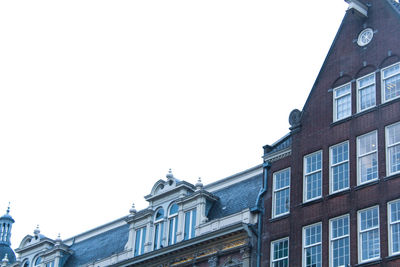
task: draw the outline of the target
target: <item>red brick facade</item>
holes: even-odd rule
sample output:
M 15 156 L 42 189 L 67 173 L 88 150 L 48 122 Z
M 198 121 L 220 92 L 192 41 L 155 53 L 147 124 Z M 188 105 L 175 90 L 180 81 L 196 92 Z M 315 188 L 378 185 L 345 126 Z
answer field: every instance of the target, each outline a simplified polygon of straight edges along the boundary
M 353 9 L 347 11 L 336 37 L 301 114 L 300 127 L 291 131 L 291 154 L 280 159 L 273 159 L 268 177 L 268 191 L 265 197 L 265 213 L 263 219 L 262 266 L 271 266 L 271 241 L 289 237 L 289 266 L 303 266 L 303 227 L 321 222 L 322 228 L 322 266 L 330 266 L 330 253 L 329 220 L 342 215 L 350 215 L 350 266 L 400 266 L 400 254 L 390 256 L 389 252 L 387 203 L 400 198 L 400 173 L 388 177 L 386 165 L 385 127 L 400 121 L 400 98 L 383 103 L 381 89 L 381 69 L 400 61 L 400 14 L 390 1 L 384 0 L 361 1 L 368 6 L 368 17 L 363 16 Z M 378 205 L 379 209 L 380 258 L 367 263 L 359 261 L 358 228 L 358 211 Z M 378 138 L 378 180 L 360 185 L 357 181 L 357 137 L 376 130 Z M 349 141 L 349 188 L 339 193 L 330 194 L 330 147 L 345 141 Z M 303 202 L 304 179 L 303 164 L 304 156 L 322 150 L 322 197 L 309 202 Z M 290 213 L 276 218 L 272 217 L 273 193 L 273 173 L 288 167 L 291 171 L 290 194 Z M 376 106 L 363 112 L 357 112 L 357 96 L 356 79 L 375 72 L 376 92 Z M 333 88 L 351 82 L 351 117 L 334 122 Z M 361 48 L 357 43 L 358 34 L 367 27 L 374 30 L 373 41 Z M 271 152 L 269 146 L 264 157 L 269 161 Z

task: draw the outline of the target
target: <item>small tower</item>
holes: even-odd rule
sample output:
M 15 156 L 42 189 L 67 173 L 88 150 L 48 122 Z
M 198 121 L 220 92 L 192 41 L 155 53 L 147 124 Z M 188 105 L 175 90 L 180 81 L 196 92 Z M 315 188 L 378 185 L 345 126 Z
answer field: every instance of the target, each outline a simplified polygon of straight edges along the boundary
M 9 205 L 6 212 L 7 213 L 0 217 L 0 259 L 3 259 L 7 254 L 8 261 L 10 264 L 16 261 L 15 252 L 11 249 L 11 240 L 10 242 L 11 236 L 11 232 L 12 226 L 15 221 L 14 220 L 10 215 L 10 207 Z

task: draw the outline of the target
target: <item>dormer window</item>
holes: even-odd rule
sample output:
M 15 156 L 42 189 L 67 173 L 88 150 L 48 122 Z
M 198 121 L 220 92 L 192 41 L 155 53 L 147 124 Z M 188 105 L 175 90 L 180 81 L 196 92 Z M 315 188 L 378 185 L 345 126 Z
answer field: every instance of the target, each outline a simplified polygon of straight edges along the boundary
M 342 86 L 334 89 L 333 93 L 334 103 L 334 121 L 337 121 L 345 118 L 351 116 L 351 83 Z
M 169 226 L 168 235 L 168 245 L 171 245 L 176 243 L 176 236 L 178 224 L 178 206 L 177 204 L 173 204 L 170 208 L 168 218 L 168 228 Z
M 154 235 L 154 250 L 159 249 L 163 247 L 163 243 L 164 227 L 164 211 L 163 209 L 158 209 L 154 218 L 154 230 L 155 228 Z
M 146 240 L 146 231 L 147 227 L 144 227 L 136 230 L 135 243 L 134 256 L 136 256 L 140 255 L 144 253 L 145 244 Z

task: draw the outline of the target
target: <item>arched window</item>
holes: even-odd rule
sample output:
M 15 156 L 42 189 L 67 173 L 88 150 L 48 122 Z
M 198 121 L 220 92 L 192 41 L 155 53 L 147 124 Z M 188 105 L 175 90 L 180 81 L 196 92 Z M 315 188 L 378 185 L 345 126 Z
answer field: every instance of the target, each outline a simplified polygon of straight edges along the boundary
M 154 230 L 155 228 L 154 237 L 154 250 L 158 249 L 163 247 L 163 243 L 164 227 L 164 211 L 161 207 L 156 213 L 154 219 Z
M 169 210 L 168 219 L 168 228 L 169 226 L 168 235 L 168 245 L 171 245 L 176 243 L 176 235 L 178 223 L 178 209 L 179 209 L 178 205 L 174 203 L 170 208 Z
M 29 261 L 26 259 L 22 265 L 22 267 L 29 267 Z
M 38 266 L 42 263 L 42 259 L 39 255 L 39 258 L 38 256 L 34 262 L 34 266 Z

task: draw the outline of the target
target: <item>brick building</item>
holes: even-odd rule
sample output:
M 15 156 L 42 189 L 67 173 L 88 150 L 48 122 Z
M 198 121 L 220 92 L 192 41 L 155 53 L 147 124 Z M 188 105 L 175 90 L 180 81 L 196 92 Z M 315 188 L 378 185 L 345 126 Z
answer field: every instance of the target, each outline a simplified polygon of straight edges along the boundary
M 290 132 L 276 143 L 264 147 L 264 162 L 269 162 L 267 186 L 264 205 L 261 266 L 400 266 L 400 4 L 393 0 L 347 0 L 349 7 L 302 111 L 295 110 L 289 115 Z

